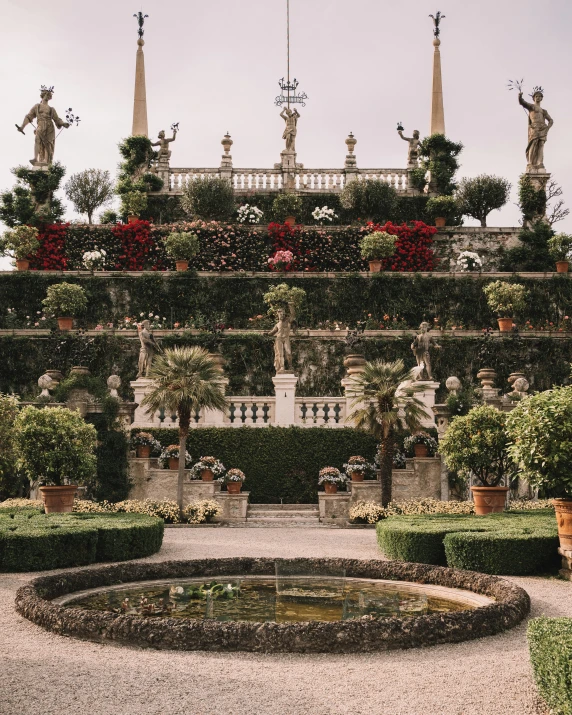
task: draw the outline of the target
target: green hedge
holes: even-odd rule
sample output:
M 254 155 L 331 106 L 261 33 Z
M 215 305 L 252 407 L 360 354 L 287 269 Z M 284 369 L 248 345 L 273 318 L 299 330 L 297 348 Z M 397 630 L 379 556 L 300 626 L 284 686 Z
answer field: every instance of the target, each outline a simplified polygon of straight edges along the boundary
M 572 618 L 535 618 L 529 622 L 527 634 L 532 665 L 537 686 L 539 691 L 554 715 L 572 715 Z
M 41 514 L 26 509 L 23 513 L 0 513 L 0 571 L 34 571 L 85 565 L 101 561 L 119 561 L 145 557 L 157 552 L 162 544 L 164 524 L 162 520 L 144 515 L 122 514 L 103 515 L 93 514 Z
M 552 511 L 529 511 L 493 514 L 486 516 L 460 515 L 429 515 L 417 517 L 393 516 L 377 524 L 377 537 L 380 548 L 389 558 L 404 561 L 442 565 L 492 574 L 525 575 L 549 570 L 558 563 L 558 542 L 556 522 Z
M 246 473 L 244 490 L 250 492 L 251 503 L 292 503 L 318 503 L 318 472 L 322 467 L 333 466 L 341 469 L 350 456 L 360 454 L 372 462 L 375 455 L 376 444 L 374 439 L 367 434 L 350 428 L 332 429 L 325 428 L 271 427 L 261 429 L 244 427 L 240 428 L 204 428 L 190 431 L 186 447 L 194 460 L 202 456 L 212 455 L 220 459 L 227 468 L 237 467 Z M 178 431 L 170 429 L 147 429 L 165 446 L 178 442 Z

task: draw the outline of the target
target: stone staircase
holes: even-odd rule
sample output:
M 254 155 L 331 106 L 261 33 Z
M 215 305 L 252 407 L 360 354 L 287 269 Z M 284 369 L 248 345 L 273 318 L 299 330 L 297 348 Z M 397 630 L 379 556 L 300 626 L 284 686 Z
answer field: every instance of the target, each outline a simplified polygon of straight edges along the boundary
M 281 527 L 316 527 L 320 526 L 318 505 L 310 504 L 251 504 L 248 506 L 246 526 Z

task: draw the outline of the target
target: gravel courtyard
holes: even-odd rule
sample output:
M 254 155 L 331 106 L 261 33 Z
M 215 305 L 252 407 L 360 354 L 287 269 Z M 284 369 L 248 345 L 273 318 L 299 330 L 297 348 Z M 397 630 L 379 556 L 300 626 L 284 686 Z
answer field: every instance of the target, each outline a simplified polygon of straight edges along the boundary
M 1 715 L 154 715 L 251 714 L 322 715 L 355 714 L 374 715 L 538 715 L 545 712 L 538 703 L 530 669 L 524 624 L 506 634 L 467 643 L 414 650 L 362 655 L 266 655 L 245 653 L 223 654 L 160 652 L 88 643 L 53 635 L 17 615 L 13 605 L 16 589 L 32 577 L 28 574 L 0 574 L 0 711 Z M 166 529 L 164 546 L 154 560 L 233 556 L 333 556 L 353 558 L 380 558 L 373 530 L 348 530 L 317 528 L 206 528 L 202 529 Z M 572 616 L 572 583 L 538 578 L 513 579 L 531 594 L 533 615 Z

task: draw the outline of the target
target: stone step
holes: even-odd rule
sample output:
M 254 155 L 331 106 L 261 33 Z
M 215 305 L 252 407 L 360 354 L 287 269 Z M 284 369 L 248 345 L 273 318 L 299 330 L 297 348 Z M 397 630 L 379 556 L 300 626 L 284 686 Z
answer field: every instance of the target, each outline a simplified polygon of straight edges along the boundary
M 311 511 L 318 510 L 318 504 L 249 504 L 249 510 L 256 511 L 285 511 L 293 510 L 298 511 L 305 510 Z

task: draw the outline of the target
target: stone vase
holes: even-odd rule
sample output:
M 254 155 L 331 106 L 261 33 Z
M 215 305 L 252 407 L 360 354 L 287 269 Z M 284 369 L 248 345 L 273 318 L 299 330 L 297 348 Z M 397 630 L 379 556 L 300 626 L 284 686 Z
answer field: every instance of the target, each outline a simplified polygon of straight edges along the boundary
M 74 500 L 78 487 L 77 485 L 63 485 L 61 486 L 44 486 L 39 488 L 44 504 L 45 513 L 72 513 Z
M 242 482 L 227 482 L 226 484 L 227 492 L 230 494 L 239 494 L 241 491 L 242 486 Z
M 72 330 L 73 326 L 73 317 L 57 317 L 58 327 L 60 331 L 67 331 Z
M 569 269 L 569 262 L 567 261 L 560 261 L 556 262 L 556 269 L 557 273 L 568 273 Z M 17 269 L 20 270 L 20 268 Z M 27 269 L 22 269 L 25 270 Z
M 205 469 L 201 471 L 201 477 L 202 481 L 209 482 L 215 481 L 214 480 L 214 474 L 212 470 L 209 469 Z
M 148 445 L 137 445 L 136 448 L 136 454 L 137 458 L 149 458 L 151 453 L 151 447 Z
M 29 268 L 29 261 L 26 259 L 16 259 L 16 266 L 18 271 L 27 271 Z
M 509 487 L 496 487 L 474 486 L 470 488 L 473 495 L 475 507 L 475 511 L 477 515 L 486 515 L 492 513 L 501 513 L 505 510 L 506 496 L 509 490 Z
M 71 370 L 70 371 L 70 375 L 83 376 L 89 376 L 90 374 L 89 368 L 82 366 L 72 366 Z
M 512 332 L 513 319 L 511 318 L 498 318 L 498 324 L 500 332 Z
M 333 494 L 337 493 L 338 489 L 338 485 L 327 482 L 325 482 L 324 485 L 324 490 L 326 494 Z
M 554 499 L 553 502 L 555 509 L 560 543 L 561 550 L 572 551 L 572 499 Z

